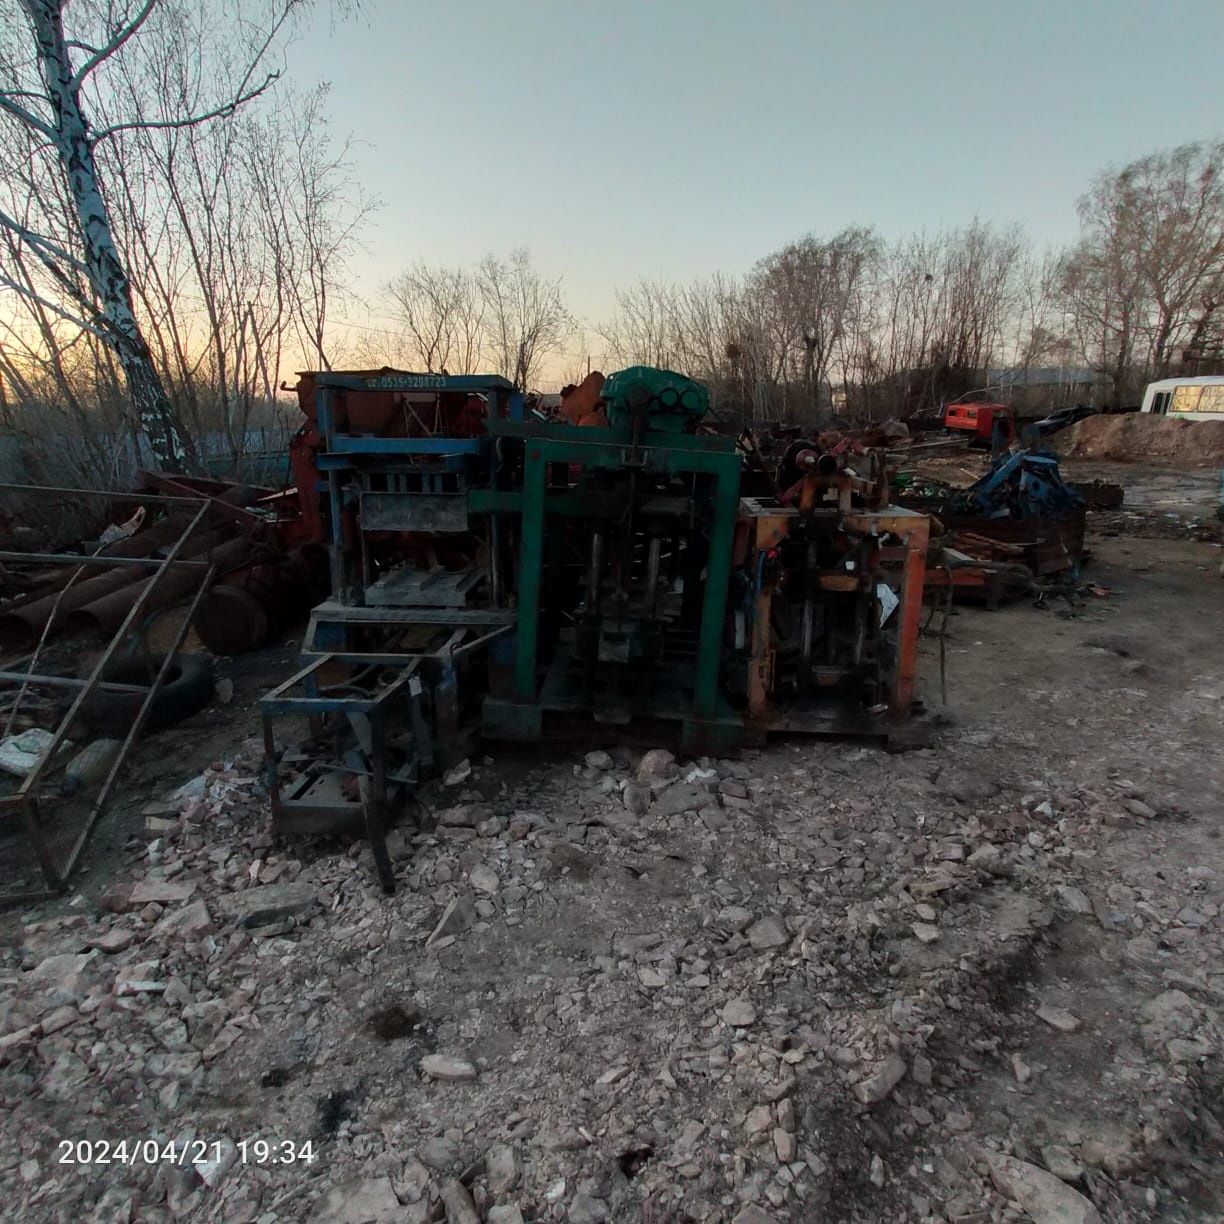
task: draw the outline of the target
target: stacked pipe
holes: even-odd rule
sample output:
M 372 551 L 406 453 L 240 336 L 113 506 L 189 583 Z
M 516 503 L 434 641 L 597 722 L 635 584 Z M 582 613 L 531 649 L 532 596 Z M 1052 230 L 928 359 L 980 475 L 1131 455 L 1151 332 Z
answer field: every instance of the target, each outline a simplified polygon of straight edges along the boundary
M 202 600 L 193 625 L 203 645 L 215 654 L 232 655 L 257 648 L 298 619 L 304 617 L 326 588 L 326 551 L 317 546 L 305 546 L 283 559 L 257 560 L 230 573 L 216 583 Z
M 200 583 L 199 572 L 191 569 L 175 568 L 158 580 L 156 574 L 142 580 L 128 581 L 118 589 L 105 593 L 71 612 L 65 620 L 64 631 L 73 636 L 113 634 L 144 591 L 157 580 L 157 586 L 146 608 L 152 612 L 172 606 L 191 594 Z M 212 539 L 205 538 L 203 544 L 189 545 L 183 550 L 191 560 L 208 558 L 220 573 L 244 564 L 250 555 L 251 545 L 247 538 L 235 538 L 216 545 Z
M 139 580 L 139 571 L 123 565 L 76 581 L 64 592 L 75 570 L 66 565 L 49 584 L 42 584 L 39 593 L 0 614 L 0 650 L 19 651 L 31 649 L 37 642 L 52 616 L 51 632 L 61 628 L 72 613 L 114 592 L 118 592 Z M 174 542 L 186 527 L 186 521 L 180 516 L 176 516 L 104 548 L 99 555 L 129 558 L 148 557 Z

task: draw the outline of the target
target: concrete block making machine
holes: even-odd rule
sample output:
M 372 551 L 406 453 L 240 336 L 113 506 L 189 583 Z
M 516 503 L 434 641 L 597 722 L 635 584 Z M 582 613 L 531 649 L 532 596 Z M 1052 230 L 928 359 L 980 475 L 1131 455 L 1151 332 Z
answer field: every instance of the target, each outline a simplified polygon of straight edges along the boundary
M 306 375 L 300 388 L 307 421 L 293 451 L 304 521 L 314 515 L 330 553 L 332 595 L 314 610 L 304 644 L 307 667 L 263 702 L 274 816 L 283 831 L 318 831 L 362 819 L 375 842 L 390 811 L 424 774 L 470 752 L 477 738 L 529 741 L 588 722 L 658 735 L 654 723 L 672 723 L 686 752 L 728 752 L 777 732 L 895 734 L 913 710 L 929 519 L 925 514 L 890 506 L 883 454 L 840 434 L 793 441 L 773 466 L 740 439 L 708 429 L 706 388 L 677 372 L 635 366 L 606 378 L 597 410 L 578 425 L 543 418 L 504 379 L 370 371 Z M 290 715 L 309 718 L 313 738 L 294 753 L 278 748 L 271 723 Z M 390 866 L 376 847 L 384 884 L 390 885 Z

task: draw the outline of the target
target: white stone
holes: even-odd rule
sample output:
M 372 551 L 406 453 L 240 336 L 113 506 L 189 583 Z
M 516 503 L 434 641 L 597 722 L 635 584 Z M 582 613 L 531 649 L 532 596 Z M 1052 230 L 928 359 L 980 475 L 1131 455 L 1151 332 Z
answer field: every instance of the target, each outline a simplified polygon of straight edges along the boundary
M 984 1150 L 983 1155 L 990 1167 L 992 1178 L 1000 1192 L 1016 1202 L 1036 1224 L 1101 1224 L 1101 1216 L 1095 1206 L 1053 1174 L 1032 1164 L 1000 1153 Z
M 466 1060 L 439 1054 L 425 1055 L 420 1062 L 420 1070 L 435 1080 L 446 1082 L 464 1082 L 476 1079 L 477 1073 L 475 1066 Z
M 751 1001 L 746 999 L 732 999 L 722 1008 L 721 1017 L 724 1023 L 737 1028 L 749 1027 L 757 1021 L 757 1012 Z
M 1081 1021 L 1070 1012 L 1065 1009 L 1048 1005 L 1044 1005 L 1037 1010 L 1037 1017 L 1060 1032 L 1069 1033 L 1077 1031 L 1081 1026 Z
M 481 862 L 470 868 L 468 880 L 474 889 L 488 895 L 494 895 L 498 892 L 500 885 L 500 879 L 496 871 Z

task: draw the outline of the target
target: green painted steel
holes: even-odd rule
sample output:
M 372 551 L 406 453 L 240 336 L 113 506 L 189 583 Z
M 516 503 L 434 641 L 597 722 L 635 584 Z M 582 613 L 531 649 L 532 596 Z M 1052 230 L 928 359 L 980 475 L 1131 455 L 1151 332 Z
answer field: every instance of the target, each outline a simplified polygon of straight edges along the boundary
M 676 372 L 643 366 L 634 366 L 614 373 L 605 381 L 602 391 L 609 423 L 615 428 L 630 425 L 634 420 L 645 419 L 652 431 L 667 433 L 689 433 L 709 411 L 710 402 L 708 390 L 696 381 Z
M 722 639 L 732 564 L 733 539 L 738 508 L 741 460 L 733 438 L 714 435 L 692 435 L 681 430 L 681 416 L 691 421 L 703 412 L 707 401 L 701 398 L 692 412 L 678 404 L 677 412 L 647 413 L 645 430 L 633 422 L 602 429 L 538 423 L 490 422 L 490 433 L 523 441 L 523 482 L 520 490 L 470 490 L 468 496 L 469 512 L 514 515 L 520 518 L 517 617 L 510 700 L 485 700 L 485 732 L 503 738 L 535 739 L 540 733 L 542 707 L 538 673 L 541 599 L 547 518 L 552 515 L 596 520 L 611 516 L 591 493 L 547 489 L 549 468 L 577 466 L 584 471 L 637 472 L 658 476 L 699 475 L 709 477 L 708 555 L 692 676 L 691 705 L 682 719 L 684 741 L 695 748 L 728 749 L 743 739 L 743 720 L 728 706 L 720 691 Z M 646 371 L 660 376 L 653 386 L 675 387 L 682 376 Z M 640 370 L 623 372 L 641 378 Z
M 713 518 L 710 532 L 706 579 L 701 621 L 694 693 L 694 717 L 704 721 L 713 720 L 717 708 L 723 624 L 732 565 L 733 538 L 738 500 L 740 464 L 738 455 L 731 455 L 733 466 L 723 466 L 717 471 Z
M 531 445 L 528 449 L 523 481 L 519 579 L 518 584 L 518 617 L 513 687 L 515 699 L 529 703 L 536 695 L 536 661 L 539 625 L 539 603 L 544 552 L 543 541 L 546 513 L 544 494 L 546 477 L 544 448 Z

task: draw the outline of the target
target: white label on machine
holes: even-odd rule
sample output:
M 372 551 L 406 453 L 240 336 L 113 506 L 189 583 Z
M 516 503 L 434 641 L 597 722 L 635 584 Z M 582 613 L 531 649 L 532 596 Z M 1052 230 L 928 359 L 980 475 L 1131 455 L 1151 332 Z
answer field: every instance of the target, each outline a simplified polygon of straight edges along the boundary
M 900 603 L 898 595 L 885 583 L 877 583 L 876 591 L 880 606 L 880 626 L 884 625 Z
M 410 695 L 414 697 L 422 695 L 422 686 L 419 680 L 416 676 L 409 677 L 408 686 Z

